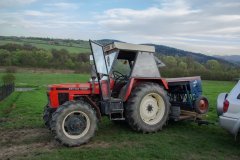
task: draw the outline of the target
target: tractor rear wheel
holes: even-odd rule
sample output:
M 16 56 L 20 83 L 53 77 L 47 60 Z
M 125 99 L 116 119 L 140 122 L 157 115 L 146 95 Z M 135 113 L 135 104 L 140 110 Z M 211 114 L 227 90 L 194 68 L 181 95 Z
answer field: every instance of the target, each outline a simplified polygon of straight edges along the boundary
M 98 122 L 96 115 L 94 111 L 89 104 L 83 101 L 74 101 L 72 102 L 67 102 L 59 107 L 53 115 L 51 129 L 55 137 L 55 139 L 64 145 L 69 146 L 78 146 L 82 144 L 86 143 L 94 136 L 95 132 L 97 129 L 97 120 Z
M 149 83 L 143 83 L 138 86 L 134 89 L 127 102 L 126 109 L 126 118 L 129 124 L 134 130 L 141 131 L 145 133 L 155 132 L 162 129 L 168 119 L 170 104 L 168 100 L 167 96 L 164 90 L 157 84 L 147 82 Z
M 52 128 L 50 127 L 51 125 L 52 117 L 53 111 L 54 113 L 55 109 L 50 108 L 47 104 L 44 109 L 43 116 L 43 120 L 45 125 L 48 129 Z

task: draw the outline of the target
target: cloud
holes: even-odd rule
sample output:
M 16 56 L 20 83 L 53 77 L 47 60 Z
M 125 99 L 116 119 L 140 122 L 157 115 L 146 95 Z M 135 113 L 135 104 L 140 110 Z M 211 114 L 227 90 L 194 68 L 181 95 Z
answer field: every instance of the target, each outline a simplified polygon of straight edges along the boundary
M 235 21 L 239 21 L 240 19 L 240 15 L 218 15 L 220 16 L 215 16 L 211 18 L 214 20 L 226 22 Z
M 240 35 L 240 26 L 236 26 L 238 27 L 229 27 L 213 30 L 208 32 L 210 33 L 225 34 L 238 34 L 239 37 Z
M 198 4 L 194 1 L 186 0 L 173 1 L 167 0 L 160 1 L 152 7 L 144 9 L 115 8 L 104 11 L 100 16 L 96 16 L 98 23 L 104 31 L 108 31 L 112 33 L 111 36 L 117 39 L 126 40 L 138 43 L 153 42 L 159 44 L 169 45 L 192 51 L 199 52 L 199 51 L 209 53 L 209 47 L 214 55 L 214 50 L 221 54 L 228 52 L 240 53 L 240 10 L 234 9 L 236 8 L 233 4 L 237 5 L 238 3 L 233 2 L 219 1 L 217 4 L 212 1 L 207 4 L 203 2 Z M 229 4 L 225 6 L 222 4 Z M 218 46 L 218 50 L 216 46 Z
M 38 0 L 1 0 L 0 3 L 0 8 L 11 7 L 15 6 L 22 5 L 30 4 L 37 1 Z
M 43 12 L 34 10 L 26 10 L 25 12 L 24 10 L 24 15 L 28 16 L 41 17 L 49 17 L 56 16 L 56 14 L 52 13 Z
M 47 1 L 27 0 L 8 0 L 0 2 L 0 7 L 5 6 L 9 6 L 0 11 L 0 35 L 42 36 L 64 38 L 88 39 L 90 38 L 95 39 L 108 38 L 117 39 L 128 42 L 137 43 L 153 43 L 166 45 L 196 52 L 201 52 L 209 54 L 240 54 L 240 4 L 239 0 L 200 0 L 156 0 L 145 2 L 146 6 L 139 2 L 131 7 L 132 2 L 124 3 L 125 0 L 107 1 L 101 2 L 91 1 L 86 3 L 69 0 L 65 0 L 57 1 L 53 0 Z M 116 7 L 119 2 L 121 7 Z
M 174 3 L 164 2 L 166 3 L 162 4 L 162 8 L 155 7 L 151 7 L 143 10 L 137 10 L 126 8 L 122 8 L 110 9 L 104 12 L 103 16 L 98 16 L 98 18 L 105 18 L 103 17 L 110 18 L 120 18 L 118 17 L 127 18 L 152 18 L 161 16 L 170 17 L 176 17 L 183 16 L 195 13 L 198 13 L 202 11 L 199 9 L 191 9 L 186 2 L 185 4 L 184 1 L 171 1 Z
M 53 9 L 68 10 L 74 10 L 79 8 L 79 4 L 73 3 L 61 2 L 57 2 L 59 3 L 50 3 L 46 4 L 46 6 L 52 8 Z

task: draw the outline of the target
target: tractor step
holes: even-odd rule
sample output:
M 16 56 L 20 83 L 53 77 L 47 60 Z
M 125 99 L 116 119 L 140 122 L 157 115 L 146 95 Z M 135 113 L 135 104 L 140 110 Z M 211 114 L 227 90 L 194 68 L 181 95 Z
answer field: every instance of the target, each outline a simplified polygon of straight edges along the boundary
M 101 107 L 102 113 L 103 113 L 109 116 L 110 120 L 125 120 L 124 115 L 124 110 L 123 103 L 121 99 L 113 98 L 109 99 L 111 100 L 103 101 L 101 103 Z
M 125 120 L 123 112 L 124 112 L 124 110 L 122 102 L 117 102 L 119 103 L 115 103 L 115 104 L 111 106 L 109 117 L 110 117 L 110 120 Z
M 111 109 L 111 111 L 109 115 L 111 121 L 112 120 L 125 120 L 123 112 L 124 111 L 122 107 L 122 109 L 117 108 L 119 109 Z
M 110 120 L 115 121 L 120 121 L 120 120 L 124 121 L 126 119 L 124 118 L 115 118 Z

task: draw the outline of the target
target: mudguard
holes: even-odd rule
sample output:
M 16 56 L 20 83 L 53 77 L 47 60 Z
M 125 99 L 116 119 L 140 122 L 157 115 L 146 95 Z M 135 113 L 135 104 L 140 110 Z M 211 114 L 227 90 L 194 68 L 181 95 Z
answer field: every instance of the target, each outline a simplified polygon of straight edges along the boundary
M 152 82 L 157 83 L 162 86 L 163 86 L 165 90 L 168 90 L 168 84 L 166 80 L 162 78 L 131 78 L 128 84 L 127 83 L 127 87 L 125 93 L 126 93 L 123 99 L 124 102 L 127 101 L 127 100 L 130 95 L 133 88 L 137 83 L 142 82 Z

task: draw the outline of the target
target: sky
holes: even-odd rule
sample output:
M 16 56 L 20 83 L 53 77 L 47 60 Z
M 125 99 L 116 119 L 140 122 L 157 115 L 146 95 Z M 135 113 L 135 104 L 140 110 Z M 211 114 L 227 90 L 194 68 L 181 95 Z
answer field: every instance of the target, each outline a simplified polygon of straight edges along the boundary
M 84 40 L 93 39 L 115 39 L 131 43 L 153 43 L 205 54 L 210 55 L 240 55 L 240 0 L 80 0 L 0 0 L 0 35 L 5 36 L 21 36 L 42 37 L 57 38 L 80 39 Z

